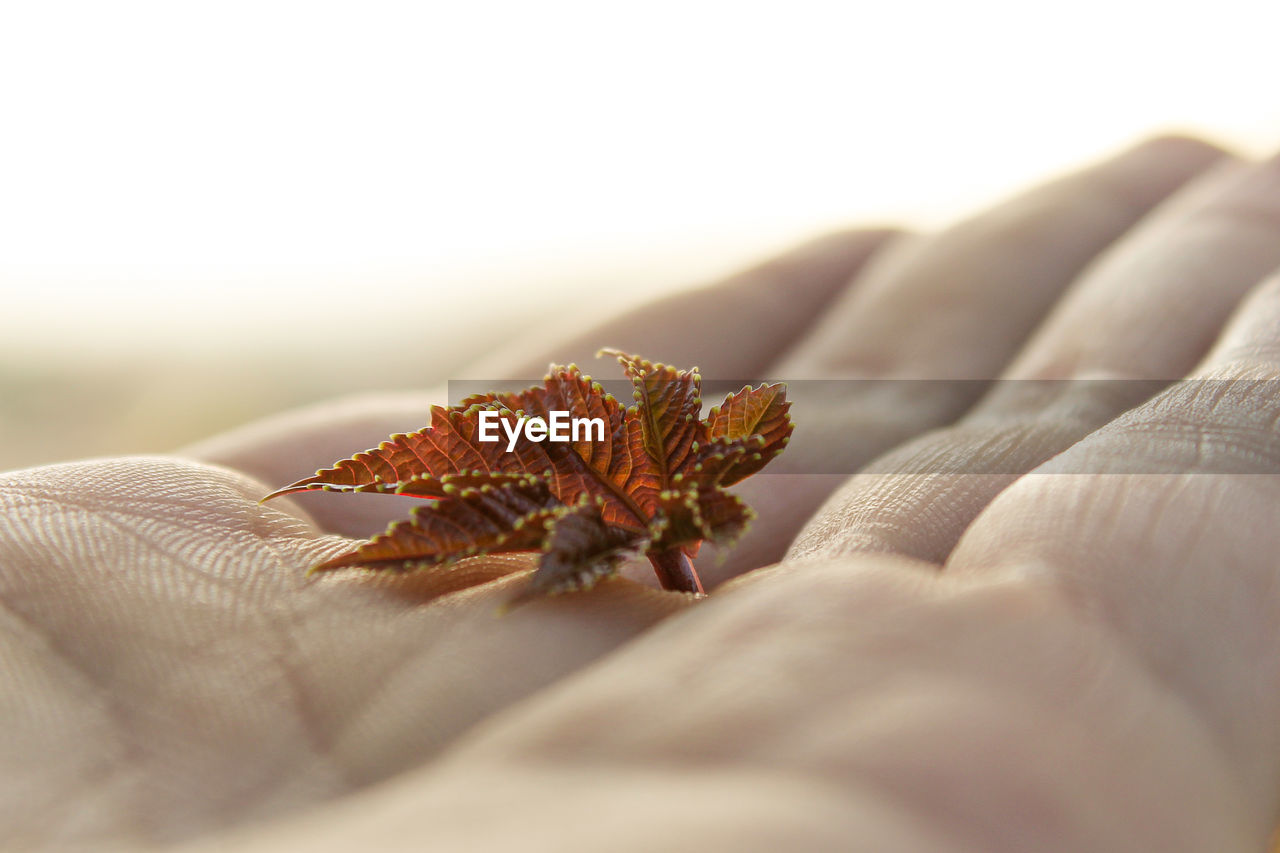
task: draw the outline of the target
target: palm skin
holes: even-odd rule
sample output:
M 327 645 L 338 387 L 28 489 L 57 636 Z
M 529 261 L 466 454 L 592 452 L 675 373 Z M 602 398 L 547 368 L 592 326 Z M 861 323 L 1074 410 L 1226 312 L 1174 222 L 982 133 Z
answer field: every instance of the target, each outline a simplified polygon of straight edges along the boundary
M 683 295 L 536 353 L 532 346 L 471 374 L 527 376 L 547 361 L 581 361 L 607 343 L 723 377 L 956 379 L 955 392 L 922 399 L 869 382 L 828 403 L 797 411 L 792 473 L 758 475 L 740 489 L 761 520 L 723 563 L 699 559 L 713 595 L 700 602 L 625 578 L 495 615 L 530 563 L 522 557 L 480 559 L 449 575 L 304 574 L 306 568 L 404 512 L 396 500 L 317 494 L 259 506 L 265 492 L 418 422 L 431 395 L 365 398 L 283 415 L 167 457 L 95 460 L 14 472 L 0 477 L 0 592 L 6 689 L 0 822 L 20 849 L 191 844 L 232 850 L 533 847 L 542 849 L 1259 850 L 1275 822 L 1280 693 L 1273 507 L 1280 469 L 1280 395 L 1270 392 L 1280 364 L 1280 235 L 1280 163 L 1246 164 L 1200 143 L 1167 138 L 1047 185 L 930 238 L 868 230 L 833 236 L 708 290 Z M 1102 375 L 1167 382 L 1186 376 L 1229 382 L 1175 384 L 1150 401 L 1101 396 L 1083 382 L 1046 401 L 990 379 L 1085 379 Z M 923 458 L 964 462 L 997 452 L 1008 474 L 920 472 Z

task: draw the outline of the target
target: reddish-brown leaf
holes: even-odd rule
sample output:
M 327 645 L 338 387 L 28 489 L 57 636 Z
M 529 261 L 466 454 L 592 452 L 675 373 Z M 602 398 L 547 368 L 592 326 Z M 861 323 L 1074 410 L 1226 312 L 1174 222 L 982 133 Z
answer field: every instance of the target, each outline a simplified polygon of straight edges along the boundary
M 312 490 L 389 492 L 433 499 L 443 498 L 442 477 L 462 473 L 535 474 L 549 477 L 551 491 L 564 503 L 572 505 L 583 492 L 604 500 L 603 516 L 612 524 L 639 531 L 647 528 L 649 494 L 656 489 L 645 477 L 649 464 L 634 436 L 639 427 L 601 386 L 572 366 L 552 369 L 542 385 L 520 393 L 472 396 L 454 408 L 432 407 L 432 425 L 418 432 L 392 436 L 390 440 L 272 493 L 270 497 Z M 510 452 L 505 427 L 498 428 L 499 441 L 480 441 L 480 412 L 495 411 L 503 422 L 514 424 L 521 415 L 546 418 L 551 411 L 568 411 L 570 417 L 599 418 L 604 422 L 605 441 L 535 442 L 521 434 Z
M 532 550 L 540 548 L 554 519 L 567 509 L 552 495 L 545 480 L 532 475 L 494 475 L 489 478 L 447 475 L 443 479 L 444 499 L 414 509 L 410 519 L 392 524 L 388 529 L 354 551 L 316 566 L 316 571 L 354 566 L 403 569 L 449 564 L 476 554 Z
M 741 535 L 754 517 L 754 512 L 736 496 L 720 488 L 691 488 L 685 491 L 663 493 L 662 512 L 667 522 L 653 543 L 655 550 L 686 546 L 708 540 L 720 545 L 730 544 Z M 690 554 L 696 553 L 696 546 Z
M 717 481 L 722 485 L 732 485 L 759 471 L 781 452 L 789 441 L 794 427 L 789 416 L 790 402 L 786 400 L 786 387 L 779 383 L 744 388 L 740 391 L 730 395 L 718 406 L 712 408 L 707 419 L 708 436 L 712 441 L 721 440 L 725 442 L 725 458 Z M 745 452 L 740 455 L 728 452 L 733 447 L 741 447 Z
M 394 435 L 374 448 L 362 452 L 272 493 L 267 498 L 313 490 L 356 492 L 396 492 L 409 482 L 414 482 L 413 495 L 438 499 L 443 496 L 442 481 L 445 476 L 470 472 L 493 473 L 529 473 L 546 467 L 539 459 L 527 460 L 522 453 L 527 448 L 518 448 L 516 453 L 505 453 L 505 442 L 486 443 L 477 440 L 478 421 L 471 412 L 477 407 L 466 410 L 431 406 L 431 426 L 413 433 Z M 513 420 L 514 415 L 506 414 L 502 419 Z
M 551 523 L 551 529 L 544 543 L 538 567 L 521 598 L 527 598 L 590 587 L 600 578 L 615 572 L 622 559 L 646 545 L 648 541 L 643 535 L 608 525 L 602 517 L 599 502 L 584 499 L 579 505 L 560 514 Z
M 430 499 L 407 519 L 354 551 L 316 568 L 356 566 L 398 569 L 447 565 L 469 556 L 510 551 L 542 552 L 525 597 L 587 587 L 614 570 L 627 552 L 645 548 L 665 585 L 698 592 L 702 588 L 688 560 L 703 539 L 728 543 L 745 529 L 752 511 L 722 488 L 760 469 L 784 448 L 792 429 L 782 385 L 743 388 L 702 419 L 699 375 L 611 350 L 633 383 L 635 404 L 627 409 L 575 366 L 552 368 L 542 384 L 519 392 L 475 395 L 454 408 L 432 407 L 430 426 L 412 434 L 402 434 L 271 494 L 267 497 L 312 490 L 393 492 Z M 568 420 L 598 418 L 604 425 L 602 440 L 588 433 L 565 442 L 530 439 L 521 429 L 509 451 L 508 430 L 499 427 L 497 441 L 481 441 L 481 421 L 490 413 L 509 426 L 531 417 L 550 420 L 553 412 L 565 412 Z
M 655 363 L 611 349 L 604 349 L 600 353 L 614 356 L 622 366 L 634 387 L 635 419 L 639 422 L 641 443 L 652 464 L 648 473 L 653 481 L 653 491 L 660 492 L 672 487 L 674 476 L 693 465 L 697 446 L 706 440 L 707 432 L 701 418 L 700 377 L 696 370 L 685 371 L 659 363 Z

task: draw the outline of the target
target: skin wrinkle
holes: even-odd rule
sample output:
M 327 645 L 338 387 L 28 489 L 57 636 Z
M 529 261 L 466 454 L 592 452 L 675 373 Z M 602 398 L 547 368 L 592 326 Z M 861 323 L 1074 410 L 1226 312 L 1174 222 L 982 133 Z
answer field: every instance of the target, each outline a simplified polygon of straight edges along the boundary
M 364 722 L 366 718 L 375 713 L 379 702 L 389 697 L 392 702 L 402 683 L 410 682 L 405 674 L 422 663 L 408 654 L 399 654 L 391 664 L 383 667 L 377 680 L 370 684 L 347 714 L 347 728 L 351 729 Z M 432 740 L 434 746 L 421 751 L 420 761 L 429 759 L 448 746 L 447 732 L 436 729 L 440 733 Z M 432 600 L 430 607 L 450 609 L 447 595 Z M 358 775 L 368 781 L 377 781 L 382 775 L 370 775 L 365 772 Z M 341 734 L 335 734 L 331 742 L 336 746 L 342 739 Z M 428 729 L 433 727 L 429 717 L 420 724 Z M 471 590 L 458 590 L 457 595 L 464 596 Z M 356 771 L 352 770 L 352 777 L 357 778 Z
M 80 509 L 82 513 L 90 518 L 102 521 L 109 525 L 114 531 L 138 545 L 145 551 L 150 551 L 167 559 L 172 564 L 183 565 L 180 557 L 162 548 L 156 543 L 149 540 L 132 530 L 108 513 L 92 510 L 83 503 L 66 500 L 59 502 L 50 497 L 37 500 L 56 507 L 61 503 L 69 504 Z M 217 576 L 200 571 L 193 566 L 184 566 L 202 579 L 228 590 L 237 589 L 227 581 Z
M 336 746 L 344 739 L 344 732 L 357 724 L 367 708 L 372 707 L 381 694 L 395 691 L 395 674 L 416 663 L 408 654 L 397 654 L 391 661 L 380 664 L 378 678 L 371 683 L 371 689 L 364 691 L 339 720 L 341 724 L 338 728 L 321 724 L 317 721 L 308 731 L 308 738 L 317 756 L 325 759 L 352 789 L 372 781 L 377 781 L 378 776 L 370 779 L 340 759 Z M 313 680 L 293 671 L 288 662 L 288 655 L 278 655 L 283 674 L 290 686 L 291 693 L 300 711 L 311 716 L 309 708 L 320 704 L 308 699 L 310 692 L 307 685 Z M 282 620 L 272 620 L 271 628 L 280 635 L 285 647 L 294 649 L 297 666 L 304 666 L 307 661 Z M 292 618 L 291 623 L 302 624 L 302 618 Z M 423 720 L 423 726 L 430 726 L 430 718 Z M 420 758 L 430 757 L 430 751 Z
M 208 501 L 177 499 L 182 493 L 161 487 L 153 490 L 157 497 L 130 492 L 126 499 L 116 490 L 109 496 L 113 510 L 104 510 L 90 498 L 73 497 L 66 489 L 51 489 L 40 484 L 11 480 L 0 481 L 0 489 L 23 493 L 52 504 L 69 504 L 95 515 L 121 515 L 143 521 L 160 523 L 175 509 L 181 510 L 185 521 L 197 520 L 219 531 L 226 530 L 225 514 L 210 513 Z M 263 526 L 279 528 L 284 535 L 315 534 L 315 530 L 300 517 L 269 509 L 249 507 L 250 511 L 241 518 L 248 524 L 237 525 L 244 532 L 250 532 L 260 540 L 269 539 Z M 135 457 L 130 464 L 136 465 L 153 459 L 163 464 L 191 465 L 189 461 L 164 457 Z M 245 485 L 255 491 L 262 489 L 261 485 L 245 480 Z M 50 466 L 50 474 L 69 466 Z M 224 495 L 237 501 L 243 499 L 236 495 Z M 238 472 L 226 472 L 236 477 L 244 479 Z M 139 506 L 139 510 L 130 510 L 130 506 Z M 89 496 L 96 495 L 95 491 L 89 490 Z
M 296 673 L 290 662 L 291 653 L 298 666 L 303 665 L 303 657 L 291 630 L 294 621 L 280 614 L 272 612 L 266 622 L 271 634 L 278 640 L 277 653 L 273 656 L 291 703 L 300 721 L 300 731 L 315 757 L 323 761 L 336 776 L 341 788 L 350 790 L 356 787 L 349 770 L 333 751 L 332 746 L 339 736 L 312 710 L 313 702 L 306 678 L 301 672 Z
M 331 758 L 343 768 L 345 778 L 352 783 L 351 790 L 358 790 L 360 786 L 378 782 L 392 774 L 386 772 L 374 773 L 351 766 L 345 761 L 339 762 L 337 755 L 343 742 L 351 732 L 362 726 L 375 713 L 379 701 L 388 696 L 393 696 L 399 688 L 398 679 L 403 679 L 402 673 L 419 664 L 409 654 L 397 655 L 393 663 L 382 668 L 382 677 L 372 685 L 347 712 L 345 726 L 335 731 L 328 739 L 328 747 L 333 754 Z M 424 748 L 419 744 L 417 759 L 419 763 L 430 761 L 447 745 L 449 732 L 433 726 L 431 716 L 426 716 L 420 725 L 433 734 L 427 740 L 436 744 L 433 748 Z M 404 771 L 412 764 L 398 769 Z
M 1194 446 L 1192 460 L 1177 459 L 1176 469 L 1217 472 L 1225 460 L 1231 473 L 1272 473 L 1280 470 L 1280 437 L 1271 428 L 1280 416 L 1280 406 L 1257 405 L 1251 412 L 1246 406 L 1264 401 L 1265 395 L 1253 393 L 1256 381 L 1243 376 L 1237 381 L 1251 385 L 1243 392 L 1230 380 L 1182 385 L 1152 401 L 1151 405 L 1123 416 L 1107 426 L 1106 433 L 1122 443 L 1130 437 L 1156 439 L 1155 445 L 1176 453 L 1180 446 L 1188 441 Z M 1212 460 L 1212 465 L 1201 464 Z
M 85 769 L 82 764 L 77 773 L 82 790 L 101 791 L 111 779 L 126 778 L 131 774 L 130 768 L 142 765 L 145 752 L 140 746 L 130 723 L 131 716 L 118 700 L 110 682 L 103 681 L 95 672 L 62 646 L 44 626 L 31 619 L 11 602 L 7 596 L 0 592 L 0 609 L 25 629 L 28 636 L 38 639 L 40 648 L 46 650 L 55 662 L 61 665 L 61 670 L 86 688 L 105 717 L 105 723 L 115 735 L 111 742 L 113 758 L 104 756 Z M 55 821 L 49 821 L 49 838 L 56 838 L 58 834 Z M 138 809 L 133 812 L 141 816 L 144 810 Z M 63 798 L 63 803 L 71 802 L 71 798 Z

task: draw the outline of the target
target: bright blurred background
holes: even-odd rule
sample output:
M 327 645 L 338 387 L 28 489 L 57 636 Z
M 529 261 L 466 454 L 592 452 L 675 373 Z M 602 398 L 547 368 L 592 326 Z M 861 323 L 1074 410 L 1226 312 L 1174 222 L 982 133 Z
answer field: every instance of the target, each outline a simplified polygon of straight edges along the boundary
M 164 450 L 272 411 L 351 390 L 422 386 L 464 372 L 470 358 L 514 336 L 571 327 L 652 296 L 709 279 L 818 232 L 864 221 L 936 226 L 1023 186 L 1160 131 L 1191 131 L 1255 156 L 1280 143 L 1280 101 L 1275 94 L 1280 5 L 1262 0 L 1188 4 L 1162 2 L 776 3 L 330 3 L 11 2 L 0 10 L 0 468 L 96 454 Z

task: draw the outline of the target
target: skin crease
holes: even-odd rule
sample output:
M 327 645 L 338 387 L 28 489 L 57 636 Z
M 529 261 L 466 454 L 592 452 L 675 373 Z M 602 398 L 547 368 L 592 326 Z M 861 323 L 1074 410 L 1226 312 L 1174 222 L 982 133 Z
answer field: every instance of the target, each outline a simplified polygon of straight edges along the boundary
M 1169 225 L 1205 201 L 1206 183 L 1243 168 L 1252 186 L 1278 167 L 1238 165 L 1197 141 L 1164 138 L 1034 191 L 931 238 L 856 231 L 782 264 L 782 279 L 801 278 L 807 253 L 827 264 L 766 360 L 751 338 L 716 343 L 781 378 L 892 377 L 993 379 L 1069 365 L 1068 374 L 1141 364 L 1140 376 L 1241 379 L 1220 395 L 1180 382 L 1148 401 L 1100 402 L 1082 425 L 1078 408 L 1045 411 L 1064 452 L 987 492 L 956 480 L 919 482 L 913 496 L 931 510 L 906 521 L 878 491 L 841 490 L 813 519 L 790 559 L 729 581 L 702 603 L 619 579 L 496 617 L 495 609 L 521 582 L 522 558 L 477 560 L 464 575 L 373 577 L 353 571 L 306 578 L 305 566 L 346 547 L 318 503 L 255 501 L 272 486 L 365 445 L 373 428 L 402 429 L 417 402 L 407 397 L 340 402 L 219 437 L 179 457 L 93 460 L 0 475 L 0 672 L 5 673 L 0 816 L 12 848 L 145 847 L 247 851 L 289 849 L 834 849 L 994 851 L 1262 850 L 1275 822 L 1280 783 L 1280 636 L 1272 513 L 1280 468 L 1280 401 L 1267 382 L 1280 377 L 1280 278 L 1266 279 L 1279 222 L 1252 203 L 1209 225 Z M 948 423 L 999 437 L 1022 412 L 961 396 L 940 400 L 862 399 L 804 417 L 841 424 L 840 438 L 815 436 L 857 467 L 905 442 L 949 441 Z M 749 494 L 763 521 L 721 578 L 781 556 L 809 512 L 777 515 Z M 1174 277 L 1156 259 L 1177 254 L 1193 232 L 1237 266 L 1206 280 Z M 885 526 L 942 524 L 944 533 L 850 548 L 841 519 L 876 527 L 875 504 L 885 507 Z M 769 481 L 776 504 L 811 505 L 827 496 L 795 474 Z M 750 328 L 793 306 L 749 301 L 720 328 Z M 1098 346 L 1099 323 L 1135 345 Z M 636 338 L 643 354 L 677 361 Z

